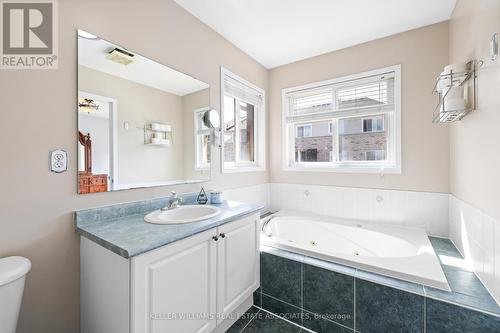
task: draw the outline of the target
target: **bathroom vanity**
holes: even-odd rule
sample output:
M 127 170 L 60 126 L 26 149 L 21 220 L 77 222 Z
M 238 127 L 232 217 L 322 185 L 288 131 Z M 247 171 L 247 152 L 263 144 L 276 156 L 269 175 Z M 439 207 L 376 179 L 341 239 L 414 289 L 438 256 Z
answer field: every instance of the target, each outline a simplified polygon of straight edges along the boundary
M 165 205 L 165 199 L 154 200 L 79 211 L 75 213 L 76 232 L 81 235 L 80 251 L 81 269 L 81 333 L 143 333 L 170 332 L 181 333 L 224 332 L 237 318 L 234 314 L 243 312 L 252 305 L 252 293 L 260 286 L 259 259 L 259 216 L 260 206 L 233 202 L 225 202 L 217 206 L 221 214 L 203 221 L 181 224 L 162 225 L 145 223 L 144 215 Z

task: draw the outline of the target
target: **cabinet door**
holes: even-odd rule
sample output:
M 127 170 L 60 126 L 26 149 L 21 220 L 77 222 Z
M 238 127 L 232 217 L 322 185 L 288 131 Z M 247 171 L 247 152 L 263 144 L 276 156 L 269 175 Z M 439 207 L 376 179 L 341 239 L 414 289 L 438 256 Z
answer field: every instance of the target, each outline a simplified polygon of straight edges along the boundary
M 212 238 L 216 233 L 215 229 L 202 233 L 132 258 L 131 326 L 134 333 L 198 333 L 209 332 L 216 327 L 216 241 Z
M 258 215 L 253 215 L 241 220 L 224 225 L 218 228 L 219 238 L 217 246 L 217 283 L 218 287 L 217 292 L 217 306 L 218 314 L 229 314 L 257 289 L 260 284 L 260 265 L 259 246 L 260 242 L 259 223 L 259 219 Z

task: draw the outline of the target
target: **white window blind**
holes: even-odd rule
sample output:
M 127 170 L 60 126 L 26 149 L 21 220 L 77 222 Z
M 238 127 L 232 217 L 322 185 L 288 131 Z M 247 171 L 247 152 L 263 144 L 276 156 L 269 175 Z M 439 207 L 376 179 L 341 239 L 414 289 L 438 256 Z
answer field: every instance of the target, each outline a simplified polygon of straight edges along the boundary
M 224 74 L 223 81 L 224 87 L 224 93 L 231 96 L 250 103 L 254 105 L 261 105 L 263 101 L 263 97 L 262 93 L 257 90 L 234 78 Z
M 363 109 L 369 108 L 373 109 L 386 110 L 393 108 L 394 104 L 394 72 L 384 73 L 384 74 L 317 87 L 292 92 L 287 95 L 288 105 L 287 121 L 289 122 L 318 120 L 340 116 L 342 112 L 346 113 L 349 112 L 354 113 Z
M 336 100 L 338 110 L 353 108 L 358 108 L 393 104 L 393 94 L 389 94 L 389 91 L 393 89 L 393 78 L 388 79 L 382 79 L 375 82 L 368 82 L 349 87 L 342 87 L 337 90 L 337 95 Z

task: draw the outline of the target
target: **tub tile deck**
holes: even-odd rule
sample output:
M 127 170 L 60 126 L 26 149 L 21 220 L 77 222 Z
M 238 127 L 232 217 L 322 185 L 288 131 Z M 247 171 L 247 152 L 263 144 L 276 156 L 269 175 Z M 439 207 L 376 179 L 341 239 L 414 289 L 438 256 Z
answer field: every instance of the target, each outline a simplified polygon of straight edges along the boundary
M 452 292 L 441 291 L 437 289 L 425 286 L 424 288 L 426 296 L 455 303 L 480 310 L 489 312 L 500 315 L 500 308 L 479 279 L 472 270 L 468 267 L 466 262 L 452 242 L 448 239 L 429 237 L 435 251 L 440 261 L 442 267 Z

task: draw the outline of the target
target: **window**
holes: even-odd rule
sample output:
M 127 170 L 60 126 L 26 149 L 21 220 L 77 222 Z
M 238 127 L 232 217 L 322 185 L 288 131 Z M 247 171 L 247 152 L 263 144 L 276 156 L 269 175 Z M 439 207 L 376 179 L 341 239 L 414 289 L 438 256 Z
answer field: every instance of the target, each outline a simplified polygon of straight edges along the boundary
M 284 169 L 303 171 L 379 172 L 401 173 L 400 130 L 400 65 L 336 79 L 283 90 Z
M 195 170 L 208 170 L 210 167 L 210 159 L 211 153 L 210 146 L 210 129 L 204 124 L 203 120 L 203 116 L 210 108 L 203 108 L 194 110 L 194 119 L 195 161 Z
M 308 124 L 309 125 L 297 125 L 296 130 L 296 137 L 298 138 L 307 137 L 311 137 L 312 135 L 312 125 Z
M 363 129 L 361 130 L 365 133 L 370 132 L 382 132 L 384 129 L 384 120 L 383 116 L 376 116 L 378 117 L 364 118 L 362 123 Z
M 232 73 L 225 68 L 221 68 L 222 116 L 222 156 L 223 160 L 222 167 L 223 172 L 254 171 L 259 171 L 264 170 L 265 161 L 264 159 L 265 153 L 264 149 L 265 137 L 265 95 L 263 90 L 255 86 Z
M 370 151 L 366 151 L 365 154 L 365 160 L 385 160 L 385 150 L 372 150 Z

